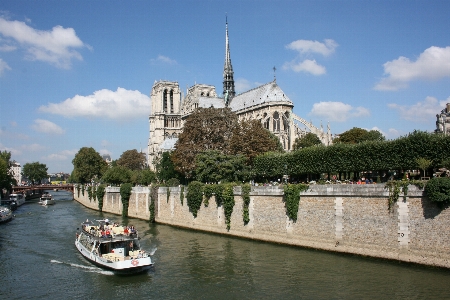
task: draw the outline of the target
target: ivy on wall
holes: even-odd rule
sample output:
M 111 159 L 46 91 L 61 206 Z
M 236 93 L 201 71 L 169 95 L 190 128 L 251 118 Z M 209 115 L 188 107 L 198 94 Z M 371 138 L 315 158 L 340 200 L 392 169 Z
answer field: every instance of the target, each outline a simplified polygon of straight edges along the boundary
M 203 183 L 197 181 L 193 181 L 188 184 L 187 200 L 187 204 L 189 208 L 189 209 L 195 218 L 197 217 L 197 213 L 200 208 L 203 198 Z
M 98 201 L 98 205 L 99 211 L 102 211 L 103 204 L 103 200 L 105 193 L 105 185 L 102 184 L 98 186 L 96 192 L 96 196 Z
M 234 193 L 233 189 L 236 184 L 232 183 L 225 183 L 227 184 L 223 184 L 222 197 L 223 204 L 225 217 L 225 220 L 227 227 L 228 232 L 230 229 L 231 217 L 235 203 L 234 197 Z
M 120 193 L 122 201 L 123 208 L 122 212 L 122 216 L 128 216 L 128 211 L 129 199 L 131 195 L 132 189 L 132 184 L 130 183 L 125 183 L 120 186 Z
M 184 192 L 184 186 L 181 186 L 180 189 L 180 201 L 183 206 Z
M 85 194 L 85 186 L 83 185 L 81 185 L 82 196 L 86 195 Z
M 250 195 L 251 188 L 250 184 L 245 184 L 243 185 L 242 186 L 242 190 L 243 208 L 243 220 L 245 225 L 250 221 L 249 214 Z
M 159 185 L 157 184 L 152 184 L 150 188 L 150 202 L 149 207 L 150 217 L 149 221 L 153 223 L 155 222 L 155 199 L 159 198 L 158 197 L 158 193 Z
M 289 218 L 295 222 L 297 221 L 298 216 L 298 212 L 300 200 L 300 192 L 304 191 L 308 189 L 308 185 L 302 184 L 289 184 L 283 186 L 284 192 L 284 200 L 286 209 L 286 213 Z
M 217 190 L 217 185 L 213 184 L 205 184 L 203 187 L 203 193 L 205 197 L 204 202 L 204 206 L 207 207 L 208 207 L 210 198 L 212 197 L 212 195 L 216 194 Z

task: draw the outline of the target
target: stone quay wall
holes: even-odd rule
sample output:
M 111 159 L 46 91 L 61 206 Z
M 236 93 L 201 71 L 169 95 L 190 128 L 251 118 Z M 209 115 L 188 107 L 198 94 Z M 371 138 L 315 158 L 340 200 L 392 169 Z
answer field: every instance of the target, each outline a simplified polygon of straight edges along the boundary
M 406 198 L 401 194 L 399 199 L 392 209 L 388 210 L 388 191 L 381 185 L 311 185 L 307 191 L 301 193 L 297 222 L 288 219 L 283 199 L 283 189 L 275 186 L 252 187 L 250 194 L 249 216 L 251 220 L 245 225 L 243 219 L 243 203 L 241 187 L 234 187 L 235 204 L 231 218 L 230 231 L 226 229 L 224 209 L 217 206 L 213 195 L 207 207 L 203 203 L 195 219 L 188 208 L 185 188 L 183 203 L 180 198 L 181 188 L 159 188 L 155 208 L 155 219 L 157 223 L 258 240 L 345 253 L 355 254 L 450 268 L 450 208 L 442 210 L 424 196 L 423 191 L 414 186 L 409 186 Z M 142 219 L 150 219 L 149 206 L 149 188 L 134 188 L 129 203 L 129 216 Z M 102 211 L 118 214 L 122 214 L 122 206 L 120 198 L 119 188 L 107 188 Z M 74 198 L 82 204 L 93 209 L 98 209 L 98 203 L 88 199 L 87 195 L 78 197 L 75 189 Z

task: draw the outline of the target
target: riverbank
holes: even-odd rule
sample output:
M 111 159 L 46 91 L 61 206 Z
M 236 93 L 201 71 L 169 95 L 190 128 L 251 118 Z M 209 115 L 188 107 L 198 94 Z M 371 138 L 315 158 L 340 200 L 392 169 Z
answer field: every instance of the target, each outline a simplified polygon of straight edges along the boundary
M 301 193 L 298 219 L 295 223 L 287 218 L 283 198 L 283 189 L 274 186 L 252 187 L 250 194 L 249 215 L 250 221 L 245 224 L 243 220 L 243 200 L 240 186 L 234 189 L 235 203 L 231 217 L 230 230 L 226 228 L 224 211 L 222 206 L 217 207 L 214 196 L 210 199 L 207 208 L 203 203 L 195 219 L 189 209 L 185 195 L 182 203 L 180 198 L 181 188 L 159 188 L 158 196 L 155 200 L 155 219 L 157 223 L 258 240 L 312 248 L 422 264 L 450 268 L 450 238 L 447 232 L 450 225 L 450 209 L 442 210 L 423 196 L 423 191 L 414 186 L 409 186 L 407 197 L 401 196 L 392 209 L 388 211 L 388 191 L 381 185 L 313 185 L 306 191 Z M 128 216 L 146 220 L 150 219 L 150 192 L 148 187 L 134 188 L 129 201 Z M 107 188 L 103 203 L 103 211 L 118 214 L 122 214 L 122 205 L 118 188 Z M 98 202 L 88 199 L 87 192 L 78 194 L 76 189 L 74 195 L 75 200 L 88 207 L 98 210 Z

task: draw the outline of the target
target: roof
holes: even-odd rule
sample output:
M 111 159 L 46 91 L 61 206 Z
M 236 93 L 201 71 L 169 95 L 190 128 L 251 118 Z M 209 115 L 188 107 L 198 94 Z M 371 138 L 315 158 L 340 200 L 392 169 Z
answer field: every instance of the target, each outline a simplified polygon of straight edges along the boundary
M 238 95 L 233 98 L 229 106 L 232 111 L 238 111 L 251 106 L 258 105 L 263 103 L 272 102 L 291 102 L 293 106 L 293 104 L 291 100 L 285 94 L 277 84 L 275 80 Z
M 198 101 L 199 105 L 199 107 L 206 108 L 214 107 L 215 108 L 224 108 L 225 106 L 224 99 L 216 97 L 199 97 Z

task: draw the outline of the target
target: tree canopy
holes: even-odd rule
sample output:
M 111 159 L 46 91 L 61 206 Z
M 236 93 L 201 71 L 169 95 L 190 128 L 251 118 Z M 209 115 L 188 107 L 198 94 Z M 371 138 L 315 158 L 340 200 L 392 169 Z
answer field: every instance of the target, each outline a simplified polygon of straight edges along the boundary
M 117 161 L 117 165 L 125 167 L 131 170 L 140 170 L 144 168 L 145 164 L 145 156 L 141 153 L 140 153 L 135 149 L 131 150 L 128 150 L 122 153 L 120 157 Z
M 218 109 L 212 108 L 199 108 L 187 118 L 186 122 L 177 142 L 175 151 L 173 153 L 172 159 L 176 170 L 185 176 L 190 177 L 195 168 L 195 158 L 200 153 L 209 150 L 218 150 L 228 155 L 228 143 L 231 138 L 233 130 L 237 122 L 237 116 L 228 108 L 222 108 Z
M 9 191 L 13 185 L 17 184 L 12 173 L 10 168 L 11 164 L 10 160 L 11 156 L 11 152 L 4 151 L 0 151 L 0 191 L 2 194 L 2 190 L 5 189 Z
M 317 145 L 321 145 L 322 144 L 321 141 L 318 136 L 310 132 L 307 133 L 307 134 L 300 138 L 297 138 L 294 143 L 293 148 L 295 150 L 302 149 L 300 148 L 305 148 Z
M 103 174 L 108 168 L 107 163 L 103 159 L 100 154 L 91 147 L 84 147 L 79 150 L 72 161 L 74 168 L 72 175 L 73 175 L 72 181 L 73 180 L 80 183 L 88 183 L 92 180 L 96 178 L 101 178 Z
M 250 164 L 256 156 L 267 152 L 280 150 L 281 145 L 278 138 L 273 139 L 271 132 L 264 128 L 259 120 L 245 120 L 236 124 L 229 144 L 229 153 L 234 154 L 241 154 L 247 157 Z
M 247 157 L 241 154 L 235 155 L 227 155 L 215 150 L 210 150 L 199 154 L 196 158 L 196 167 L 195 174 L 196 180 L 203 182 L 215 183 L 220 182 L 230 182 L 246 180 L 250 178 L 250 170 L 246 163 Z
M 368 131 L 364 129 L 356 127 L 353 127 L 353 128 L 339 135 L 339 137 L 338 137 L 333 140 L 333 143 L 357 144 L 366 141 L 383 141 L 386 139 L 385 138 L 382 133 L 376 130 L 372 130 Z
M 132 171 L 129 169 L 123 166 L 117 166 L 109 168 L 105 171 L 105 172 L 102 177 L 102 181 L 106 183 L 115 184 L 128 183 L 131 181 Z
M 40 183 L 42 179 L 46 178 L 48 176 L 47 171 L 48 169 L 45 164 L 42 164 L 38 162 L 34 162 L 32 163 L 27 163 L 23 166 L 22 171 L 23 175 L 27 177 L 30 181 L 31 180 L 33 184 L 38 183 Z
M 162 156 L 159 160 L 156 165 L 156 171 L 157 177 L 160 182 L 165 182 L 170 179 L 174 178 L 181 179 L 181 174 L 175 170 L 175 167 L 171 159 L 171 152 L 163 152 Z

